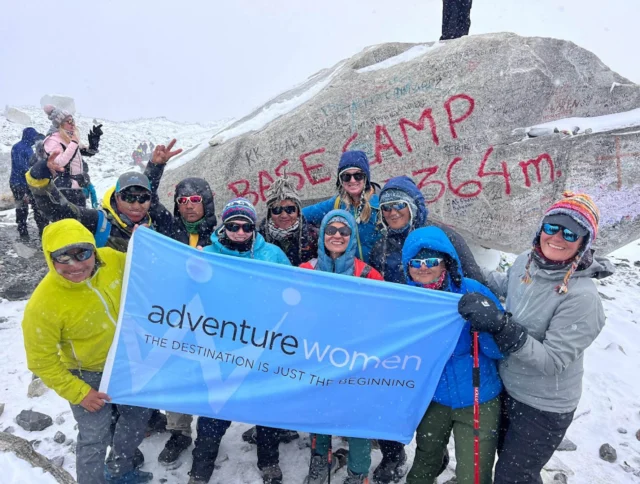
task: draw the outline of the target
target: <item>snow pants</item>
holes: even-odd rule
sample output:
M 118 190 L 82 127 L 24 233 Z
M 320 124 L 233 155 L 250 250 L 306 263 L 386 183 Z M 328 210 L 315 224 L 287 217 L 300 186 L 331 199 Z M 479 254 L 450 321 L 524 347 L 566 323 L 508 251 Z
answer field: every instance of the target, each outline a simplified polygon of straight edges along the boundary
M 406 480 L 407 484 L 432 484 L 441 471 L 443 453 L 446 448 L 452 430 L 454 435 L 456 463 L 456 476 L 458 484 L 474 484 L 474 449 L 473 406 L 456 409 L 432 402 L 429 406 L 417 429 L 415 458 Z M 500 414 L 500 399 L 497 397 L 480 405 L 480 484 L 491 484 L 493 467 L 498 439 L 498 433 Z
M 442 33 L 440 40 L 445 40 L 458 38 L 468 34 L 471 22 L 470 15 L 472 4 L 472 0 L 443 0 Z
M 347 438 L 349 447 L 347 468 L 356 474 L 368 474 L 371 463 L 371 443 L 369 439 L 355 438 Z M 316 442 L 316 447 L 315 452 L 317 455 L 328 456 L 328 448 L 331 436 L 320 434 L 315 434 Z
M 123 405 L 117 406 L 119 416 L 112 430 L 113 404 L 106 404 L 98 412 L 89 412 L 81 406 L 71 404 L 71 409 L 78 426 L 78 431 L 76 451 L 76 460 L 77 480 L 78 484 L 105 484 L 105 469 L 114 477 L 122 476 L 133 469 L 133 458 L 136 450 L 144 438 L 146 425 L 152 410 L 138 407 Z M 72 371 L 73 374 L 97 390 L 102 376 L 100 372 Z M 105 459 L 108 445 L 112 446 L 112 455 L 105 465 Z
M 192 425 L 193 417 L 192 415 L 178 413 L 176 412 L 172 412 L 166 411 L 167 422 L 166 429 L 169 431 L 181 432 L 180 433 L 186 436 L 191 436 L 192 432 L 191 425 Z
M 574 411 L 567 413 L 557 413 L 538 410 L 514 399 L 505 392 L 502 396 L 502 417 L 498 448 L 498 460 L 495 471 L 495 484 L 542 484 L 541 472 L 544 466 L 549 460 L 564 437 L 569 426 L 573 419 Z

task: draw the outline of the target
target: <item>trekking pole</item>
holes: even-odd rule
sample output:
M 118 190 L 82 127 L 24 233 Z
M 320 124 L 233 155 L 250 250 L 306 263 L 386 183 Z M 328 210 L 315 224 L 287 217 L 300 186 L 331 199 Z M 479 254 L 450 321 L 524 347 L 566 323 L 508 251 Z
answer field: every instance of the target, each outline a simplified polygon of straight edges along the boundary
M 473 332 L 473 377 L 474 399 L 474 406 L 473 410 L 474 418 L 474 484 L 480 484 L 480 450 L 479 439 L 480 417 L 480 406 L 479 401 L 480 379 L 479 356 L 478 332 Z
M 330 434 L 329 438 L 328 451 L 327 457 L 328 465 L 328 484 L 331 484 L 331 480 L 332 462 L 332 437 Z

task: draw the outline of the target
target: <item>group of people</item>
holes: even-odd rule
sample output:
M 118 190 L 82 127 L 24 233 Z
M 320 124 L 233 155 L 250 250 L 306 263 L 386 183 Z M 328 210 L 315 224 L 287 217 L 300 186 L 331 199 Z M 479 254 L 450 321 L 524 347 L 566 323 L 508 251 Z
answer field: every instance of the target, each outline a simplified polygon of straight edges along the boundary
M 144 170 L 146 161 L 148 161 L 155 147 L 154 143 L 150 141 L 148 145 L 146 141 L 142 141 L 132 153 L 132 164 L 139 167 Z
M 467 321 L 416 433 L 416 453 L 405 482 L 432 484 L 448 463 L 447 443 L 454 432 L 457 482 L 474 483 L 474 435 L 478 434 L 480 483 L 542 483 L 540 472 L 566 433 L 580 398 L 584 352 L 604 326 L 604 313 L 593 279 L 613 274 L 613 265 L 593 253 L 592 245 L 598 233 L 599 211 L 589 195 L 568 193 L 546 211 L 533 238 L 532 248 L 518 257 L 507 273 L 481 270 L 464 240 L 455 230 L 429 220 L 425 198 L 410 177 L 391 178 L 381 189 L 372 181 L 367 155 L 360 151 L 345 151 L 338 162 L 335 197 L 305 208 L 292 180 L 279 177 L 267 192 L 267 216 L 259 222 L 256 208 L 245 198 L 235 198 L 224 205 L 218 225 L 212 190 L 203 178 L 185 178 L 175 187 L 173 213 L 161 204 L 157 192 L 166 163 L 179 152 L 174 141 L 155 147 L 144 173 L 125 172 L 104 196 L 101 208 L 88 208 L 69 199 L 53 181 L 61 154 L 54 152 L 31 167 L 25 177 L 39 210 L 52 222 L 43 232 L 43 250 L 50 269 L 26 306 L 23 325 L 28 367 L 69 403 L 78 422 L 77 467 L 78 483 L 142 483 L 153 479 L 151 474 L 140 469 L 144 459 L 138 449 L 154 410 L 105 403 L 111 398 L 97 389 L 115 331 L 128 241 L 141 224 L 189 246 L 209 252 L 460 294 L 459 313 Z M 213 476 L 220 443 L 231 422 L 208 417 L 197 418 L 195 442 L 192 437 L 192 416 L 167 411 L 167 428 L 171 434 L 158 458 L 161 463 L 172 464 L 194 443 L 189 484 L 205 484 Z M 257 464 L 265 484 L 283 483 L 278 447 L 296 432 L 259 426 L 248 432 L 257 445 Z M 397 482 L 406 474 L 407 458 L 403 443 L 378 440 L 383 458 L 371 477 L 378 484 Z M 369 439 L 349 438 L 346 484 L 369 483 L 371 444 Z M 314 435 L 306 484 L 322 484 L 330 478 L 330 435 Z M 478 333 L 480 428 L 474 431 L 473 334 Z

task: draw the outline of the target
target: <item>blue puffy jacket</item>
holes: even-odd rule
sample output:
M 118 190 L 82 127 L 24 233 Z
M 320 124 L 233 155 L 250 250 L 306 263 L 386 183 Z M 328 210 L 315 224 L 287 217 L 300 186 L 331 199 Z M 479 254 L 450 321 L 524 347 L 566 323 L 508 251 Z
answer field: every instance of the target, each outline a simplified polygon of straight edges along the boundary
M 402 251 L 402 259 L 407 279 L 407 284 L 417 286 L 408 275 L 408 262 L 424 248 L 438 251 L 449 256 L 446 262 L 447 276 L 443 290 L 460 294 L 478 292 L 490 298 L 501 308 L 500 302 L 487 287 L 474 280 L 463 277 L 459 258 L 447 235 L 438 227 L 425 227 L 413 231 L 407 238 Z M 455 409 L 473 405 L 474 397 L 472 374 L 473 367 L 472 338 L 469 323 L 466 323 L 451 357 L 445 367 L 433 398 L 435 402 Z M 479 333 L 480 403 L 486 402 L 498 396 L 503 388 L 498 374 L 496 361 L 503 358 L 492 336 L 487 333 Z
M 378 229 L 377 224 L 379 205 L 379 199 L 378 195 L 374 194 L 369 201 L 372 209 L 372 213 L 368 223 L 361 222 L 357 224 L 357 234 L 356 241 L 358 245 L 355 256 L 368 263 L 370 253 L 374 245 L 381 235 Z M 316 226 L 320 225 L 325 215 L 335 209 L 347 210 L 345 203 L 341 201 L 337 202 L 338 196 L 334 196 L 328 200 L 303 208 L 302 212 L 306 220 L 310 223 Z M 349 210 L 350 214 L 355 216 L 355 207 L 351 206 Z
M 29 160 L 34 153 L 33 146 L 40 135 L 34 128 L 28 127 L 23 130 L 22 140 L 12 146 L 11 155 L 12 165 L 10 179 L 10 186 L 27 186 L 27 184 L 25 176 L 30 167 Z
M 291 265 L 289 260 L 281 249 L 277 246 L 273 244 L 267 243 L 260 233 L 255 232 L 255 239 L 252 250 L 244 252 L 236 251 L 228 248 L 221 243 L 218 238 L 218 232 L 216 231 L 211 236 L 211 245 L 204 247 L 202 251 L 238 257 L 248 258 L 287 265 Z

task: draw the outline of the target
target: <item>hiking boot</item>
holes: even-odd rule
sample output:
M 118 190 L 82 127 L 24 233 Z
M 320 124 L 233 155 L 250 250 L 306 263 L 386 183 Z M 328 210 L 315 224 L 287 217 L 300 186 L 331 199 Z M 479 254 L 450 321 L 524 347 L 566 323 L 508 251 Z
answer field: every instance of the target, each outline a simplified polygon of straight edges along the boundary
M 297 431 L 287 430 L 277 430 L 278 438 L 280 443 L 288 443 L 299 438 L 299 434 Z M 257 444 L 257 430 L 255 426 L 249 429 L 242 434 L 243 441 L 253 444 Z
M 146 432 L 146 437 L 150 436 L 153 432 L 162 433 L 166 431 L 167 420 L 166 416 L 159 411 L 158 410 L 154 410 L 148 422 Z
M 356 474 L 354 473 L 350 470 L 348 470 L 347 476 L 343 482 L 343 484 L 369 484 L 368 474 Z
M 113 477 L 107 472 L 105 472 L 105 480 L 107 484 L 140 484 L 150 482 L 153 478 L 153 474 L 149 472 L 142 471 L 138 469 L 135 469 L 121 476 L 117 477 Z
M 215 458 L 199 458 L 194 456 L 192 463 L 191 469 L 188 474 L 191 478 L 189 482 L 191 484 L 198 483 L 196 484 L 204 483 L 208 483 L 215 469 Z
M 304 484 L 325 484 L 328 479 L 328 475 L 329 471 L 328 466 L 327 456 L 315 455 L 312 458 L 310 463 L 308 476 L 304 479 Z M 337 459 L 332 459 L 332 472 L 337 464 Z
M 134 469 L 139 469 L 144 463 L 144 456 L 142 452 L 141 452 L 139 448 L 138 447 L 135 451 L 133 458 L 133 463 Z
M 392 482 L 398 482 L 405 474 L 403 467 L 407 459 L 404 449 L 403 448 L 397 459 L 387 459 L 385 456 L 373 473 L 373 480 L 374 484 L 388 484 Z
M 167 441 L 164 448 L 158 456 L 158 461 L 162 464 L 171 464 L 177 461 L 182 452 L 186 450 L 192 444 L 192 437 L 184 435 L 178 431 L 172 431 L 171 436 Z
M 262 476 L 263 480 L 263 484 L 282 484 L 283 475 L 281 470 L 278 464 L 275 464 L 270 466 L 260 469 Z

